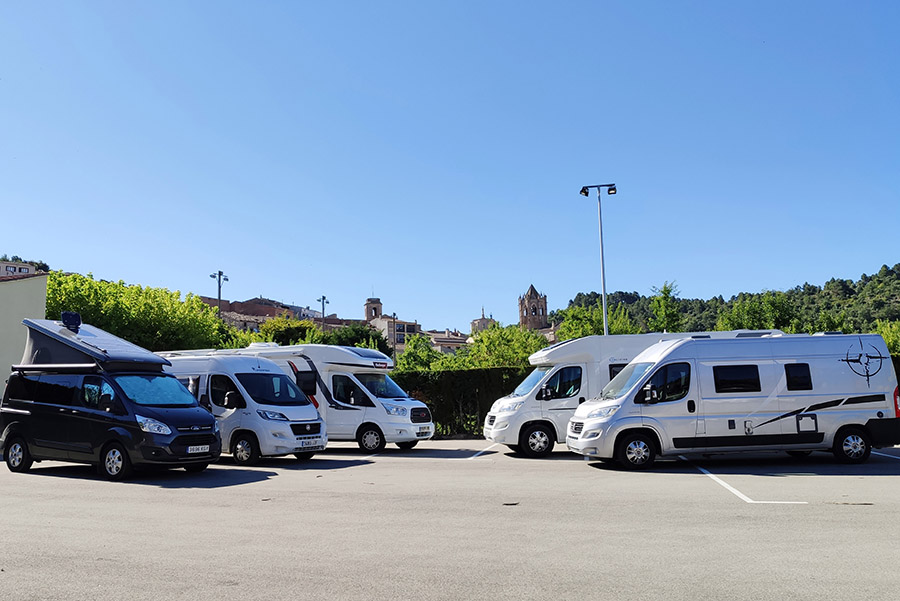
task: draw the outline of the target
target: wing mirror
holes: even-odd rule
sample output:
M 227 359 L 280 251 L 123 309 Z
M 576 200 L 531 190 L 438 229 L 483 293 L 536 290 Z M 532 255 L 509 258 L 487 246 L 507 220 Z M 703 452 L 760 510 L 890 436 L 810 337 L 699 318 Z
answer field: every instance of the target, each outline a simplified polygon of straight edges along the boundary
M 224 400 L 224 407 L 228 409 L 237 409 L 246 407 L 245 403 L 239 392 L 235 391 L 231 391 L 226 393 Z
M 654 404 L 659 400 L 658 391 L 652 384 L 648 383 L 642 390 L 643 394 L 643 402 L 649 404 Z
M 554 398 L 552 390 L 545 386 L 541 388 L 540 395 L 539 395 L 541 400 L 550 400 Z

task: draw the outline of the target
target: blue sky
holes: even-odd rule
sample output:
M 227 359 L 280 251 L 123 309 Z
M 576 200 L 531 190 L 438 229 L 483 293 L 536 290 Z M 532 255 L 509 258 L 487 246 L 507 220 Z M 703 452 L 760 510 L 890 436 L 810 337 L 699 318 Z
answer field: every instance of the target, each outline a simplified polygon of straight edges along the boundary
M 221 268 L 230 277 L 222 297 L 239 301 L 259 295 L 313 308 L 322 293 L 341 317 L 361 318 L 366 297 L 380 296 L 386 310 L 431 329 L 467 328 L 483 308 L 503 323 L 516 323 L 517 298 L 532 284 L 548 296 L 550 309 L 563 308 L 576 293 L 600 289 L 596 199 L 577 195 L 582 185 L 616 182 L 619 194 L 602 199 L 607 288 L 650 294 L 665 281 L 675 281 L 683 298 L 707 298 L 851 278 L 900 262 L 900 35 L 900 4 L 892 2 L 308 2 L 2 3 L 0 16 L 0 252 L 47 261 L 51 267 L 215 297 L 211 273 Z

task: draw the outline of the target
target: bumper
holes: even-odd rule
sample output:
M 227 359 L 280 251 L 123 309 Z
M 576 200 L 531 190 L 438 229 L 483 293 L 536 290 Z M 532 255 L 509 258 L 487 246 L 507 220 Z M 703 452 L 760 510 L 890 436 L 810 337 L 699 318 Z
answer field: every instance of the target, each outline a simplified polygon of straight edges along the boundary
M 512 428 L 508 418 L 489 413 L 486 417 L 483 429 L 483 435 L 485 439 L 495 443 L 515 445 L 519 443 L 519 428 Z
M 435 432 L 435 428 L 433 422 L 425 423 L 387 423 L 383 425 L 383 431 L 386 443 L 391 443 L 415 441 L 427 440 L 433 437 Z
M 614 440 L 602 426 L 590 426 L 585 423 L 583 432 L 576 434 L 571 431 L 571 429 L 567 432 L 566 443 L 568 449 L 572 452 L 583 455 L 587 457 L 604 458 L 612 458 L 614 450 L 612 447 Z
M 324 422 L 294 422 L 272 421 L 264 423 L 268 430 L 264 431 L 254 431 L 260 444 L 260 455 L 265 456 L 281 456 L 296 453 L 315 452 L 322 451 L 327 447 L 328 437 Z M 313 427 L 304 431 L 303 426 Z
M 217 434 L 214 440 L 204 440 L 188 441 L 184 443 L 177 438 L 168 444 L 158 444 L 162 441 L 147 440 L 138 444 L 136 451 L 131 453 L 132 463 L 136 465 L 155 465 L 172 466 L 214 462 L 218 460 L 221 453 L 221 440 Z

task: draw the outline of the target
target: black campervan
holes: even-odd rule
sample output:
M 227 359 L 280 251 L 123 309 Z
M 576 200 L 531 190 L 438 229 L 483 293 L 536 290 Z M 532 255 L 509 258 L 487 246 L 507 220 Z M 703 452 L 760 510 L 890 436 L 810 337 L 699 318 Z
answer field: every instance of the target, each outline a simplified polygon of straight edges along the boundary
M 177 379 L 162 371 L 168 360 L 90 325 L 82 325 L 78 314 L 63 313 L 63 322 L 24 319 L 28 334 L 22 365 L 14 365 L 0 407 L 0 443 L 8 468 L 15 473 L 28 470 L 34 461 L 51 460 L 94 464 L 110 480 L 126 479 L 134 466 L 182 467 L 191 472 L 202 471 L 221 454 L 221 443 L 216 421 Z

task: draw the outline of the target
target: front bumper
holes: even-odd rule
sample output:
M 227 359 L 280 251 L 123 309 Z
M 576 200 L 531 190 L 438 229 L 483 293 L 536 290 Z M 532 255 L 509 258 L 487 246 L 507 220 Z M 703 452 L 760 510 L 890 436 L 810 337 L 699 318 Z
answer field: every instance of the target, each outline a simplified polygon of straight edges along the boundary
M 606 431 L 605 424 L 594 424 L 583 422 L 579 424 L 581 429 L 574 431 L 572 422 L 570 422 L 566 439 L 567 448 L 572 452 L 588 457 L 603 458 L 609 458 L 613 456 L 612 442 Z
M 426 440 L 430 439 L 434 436 L 435 428 L 433 422 L 421 423 L 392 423 L 383 424 L 383 431 L 386 443 L 408 442 Z
M 495 443 L 506 444 L 518 444 L 518 428 L 510 428 L 509 414 L 497 414 L 489 413 L 485 419 L 483 430 L 483 435 L 485 439 Z
M 203 435 L 182 435 L 171 437 L 150 436 L 137 443 L 135 451 L 131 453 L 132 462 L 136 465 L 144 464 L 153 465 L 165 465 L 172 466 L 214 462 L 218 460 L 221 453 L 221 440 L 219 434 L 207 434 Z M 208 450 L 197 452 L 189 452 L 207 446 Z

